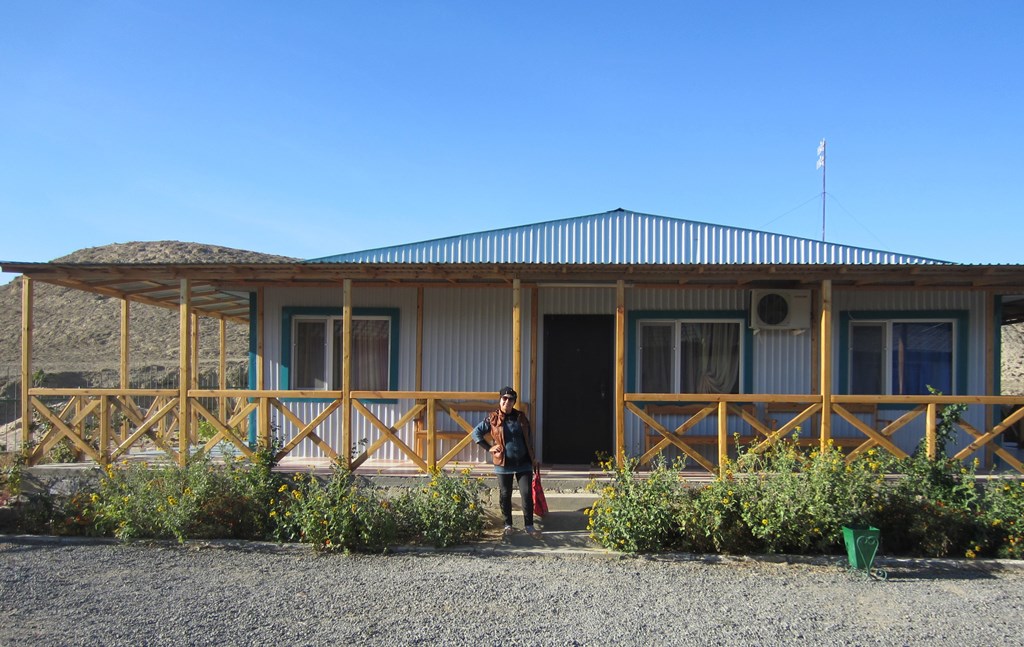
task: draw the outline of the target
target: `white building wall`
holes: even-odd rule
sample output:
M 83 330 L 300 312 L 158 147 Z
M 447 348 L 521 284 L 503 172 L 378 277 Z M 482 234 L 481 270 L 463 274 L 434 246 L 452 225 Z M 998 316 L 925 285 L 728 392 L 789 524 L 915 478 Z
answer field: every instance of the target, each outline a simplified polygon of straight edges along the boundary
M 511 383 L 512 288 L 424 288 L 424 306 L 422 386 L 423 390 L 448 391 L 494 390 Z M 985 375 L 981 368 L 985 345 L 983 319 L 985 297 L 982 293 L 950 292 L 845 291 L 837 289 L 833 295 L 833 339 L 839 341 L 839 313 L 844 310 L 970 310 L 968 357 L 959 360 L 969 362 L 967 392 L 984 393 Z M 790 331 L 761 331 L 751 337 L 750 367 L 753 393 L 781 393 L 804 394 L 815 392 L 817 375 L 812 373 L 812 330 L 796 334 Z M 546 314 L 615 314 L 615 287 L 543 287 L 538 290 L 538 393 L 530 393 L 530 288 L 522 289 L 522 400 L 530 402 L 540 444 L 544 431 L 540 396 L 543 392 L 543 321 Z M 643 311 L 697 312 L 729 311 L 746 313 L 749 307 L 749 290 L 626 289 L 627 314 Z M 265 372 L 268 389 L 285 389 L 289 386 L 280 383 L 281 332 L 282 310 L 287 306 L 342 307 L 342 289 L 338 288 L 266 290 L 265 313 Z M 399 336 L 398 389 L 411 390 L 415 388 L 416 288 L 353 288 L 353 306 L 398 308 L 400 312 Z M 369 408 L 387 424 L 392 424 L 413 405 L 411 401 L 372 403 Z M 627 413 L 627 450 L 632 456 L 643 452 L 643 430 L 639 420 Z M 353 442 L 373 443 L 380 433 L 359 415 L 354 413 Z M 340 447 L 340 416 L 336 415 L 320 428 L 321 437 L 334 447 Z M 324 407 L 323 403 L 287 404 L 301 419 L 309 421 Z M 923 426 L 923 415 L 918 426 L 897 435 L 896 441 L 904 450 L 911 451 Z M 293 454 L 300 457 L 320 457 L 321 451 L 307 440 Z M 404 458 L 390 442 L 373 457 L 391 459 Z M 832 434 L 839 436 L 859 434 L 844 423 L 834 418 Z M 973 406 L 967 418 L 978 427 L 984 423 L 983 408 Z M 482 453 L 474 446 L 460 454 L 460 460 L 484 460 Z M 414 444 L 411 424 L 399 433 L 408 446 Z M 286 441 L 296 430 L 280 419 L 282 439 Z M 730 432 L 749 432 L 744 423 L 730 420 Z M 690 433 L 715 433 L 712 421 Z M 455 425 L 439 414 L 439 427 L 454 429 Z M 838 346 L 832 364 L 839 371 Z M 898 417 L 898 412 L 885 411 L 879 416 Z M 628 361 L 635 361 L 634 349 L 627 350 Z M 451 442 L 443 442 L 440 451 L 447 451 Z M 480 414 L 467 414 L 473 423 Z M 833 388 L 837 391 L 839 378 L 836 374 Z
M 512 343 L 512 290 L 503 288 L 432 288 L 424 290 L 423 301 L 424 316 L 423 335 L 422 389 L 430 391 L 495 391 L 512 382 L 512 358 L 509 351 Z M 265 373 L 268 389 L 288 389 L 289 385 L 281 383 L 282 325 L 284 307 L 342 308 L 343 290 L 339 288 L 267 290 L 265 309 Z M 415 390 L 416 350 L 417 290 L 413 288 L 356 288 L 352 292 L 353 308 L 399 308 L 398 390 Z M 529 402 L 533 398 L 528 389 L 530 334 L 530 307 L 529 290 L 521 290 L 523 399 Z M 413 406 L 413 401 L 401 400 L 396 402 L 369 403 L 368 408 L 385 424 L 391 425 Z M 352 437 L 358 451 L 379 439 L 380 431 L 362 416 L 354 412 Z M 341 447 L 341 415 L 336 412 L 316 432 L 332 447 Z M 304 421 L 312 420 L 327 404 L 323 402 L 291 402 L 286 405 Z M 322 452 L 311 440 L 302 442 L 292 455 L 299 458 L 322 456 Z M 392 443 L 386 443 L 372 458 L 401 460 L 405 455 Z M 299 431 L 278 414 L 282 440 L 286 442 Z M 475 445 L 459 454 L 459 460 L 484 460 L 483 452 Z M 413 426 L 410 422 L 397 434 L 409 447 L 414 447 Z M 442 413 L 438 413 L 438 428 L 454 431 L 458 426 Z M 439 451 L 443 453 L 451 446 L 451 441 L 441 441 Z M 475 423 L 479 413 L 466 413 L 467 420 Z

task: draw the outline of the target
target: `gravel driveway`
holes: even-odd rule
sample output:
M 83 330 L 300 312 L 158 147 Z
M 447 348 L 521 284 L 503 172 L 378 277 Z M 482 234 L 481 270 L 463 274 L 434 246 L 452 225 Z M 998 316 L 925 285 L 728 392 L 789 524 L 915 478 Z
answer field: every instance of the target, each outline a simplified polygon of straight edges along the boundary
M 889 561 L 889 582 L 868 581 L 827 564 L 735 559 L 704 560 L 692 557 L 621 557 L 604 554 L 482 551 L 407 552 L 386 556 L 315 556 L 306 548 L 251 544 L 174 546 L 28 542 L 0 536 L 0 644 L 5 645 L 527 645 L 784 645 L 1024 645 L 1024 570 L 1016 567 L 983 569 L 961 563 Z

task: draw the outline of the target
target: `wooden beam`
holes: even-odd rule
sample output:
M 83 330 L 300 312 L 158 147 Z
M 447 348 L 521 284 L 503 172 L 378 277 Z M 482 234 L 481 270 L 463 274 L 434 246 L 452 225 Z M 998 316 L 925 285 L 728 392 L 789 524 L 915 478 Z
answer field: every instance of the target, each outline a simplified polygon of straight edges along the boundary
M 256 308 L 257 325 L 256 362 L 256 386 L 258 390 L 266 390 L 264 370 L 265 320 L 265 291 L 263 287 L 256 290 L 256 297 L 257 301 Z
M 990 293 L 985 295 L 984 325 L 985 337 L 985 395 L 995 395 L 995 376 L 1000 367 L 997 363 L 996 344 L 995 338 L 997 327 L 995 319 L 995 302 L 996 296 Z M 985 469 L 991 469 L 994 461 L 994 448 L 990 445 L 985 445 L 984 464 Z M 985 406 L 984 411 L 984 429 L 990 429 L 993 425 L 993 411 L 991 406 Z
M 926 445 L 926 455 L 929 460 L 934 461 L 937 457 L 937 403 L 928 403 L 926 406 L 926 423 L 925 427 Z
M 828 449 L 831 438 L 831 427 L 832 407 L 831 409 L 833 356 L 832 349 L 832 284 L 830 279 L 822 280 L 821 288 L 820 309 L 820 373 L 819 386 L 822 399 L 820 439 L 820 446 L 822 453 Z
M 179 436 L 178 459 L 179 465 L 183 467 L 187 464 L 189 453 L 189 446 L 190 432 L 188 426 L 191 419 L 191 409 L 188 399 L 188 393 L 191 376 L 191 368 L 190 364 L 192 359 L 190 327 L 192 318 L 190 308 L 191 287 L 189 279 L 180 279 L 179 313 L 179 385 L 178 432 Z
M 262 390 L 266 389 L 264 364 L 265 364 L 264 352 L 265 344 L 265 289 L 261 287 L 256 290 L 256 383 L 257 389 Z M 272 446 L 272 440 L 270 436 L 270 407 L 268 399 L 261 399 L 256 418 L 257 422 L 256 436 L 258 445 L 263 449 L 270 450 Z
M 32 279 L 28 276 L 21 276 L 22 286 L 21 357 L 21 399 L 22 451 L 31 445 L 32 421 L 30 398 L 29 392 L 32 385 L 32 352 L 33 310 L 34 304 Z
M 417 309 L 416 332 L 416 353 L 415 376 L 415 390 L 418 391 L 422 390 L 423 354 L 423 337 L 424 315 L 424 287 L 417 287 Z
M 615 418 L 615 442 L 616 464 L 620 467 L 625 465 L 626 452 L 625 443 L 625 353 L 626 335 L 625 284 L 623 280 L 617 280 L 616 285 L 616 306 L 615 325 L 616 329 L 615 348 L 615 400 L 614 404 Z
M 353 306 L 352 301 L 352 280 L 347 278 L 343 282 L 343 328 L 342 351 L 342 446 L 340 454 L 342 458 L 342 466 L 350 467 L 352 459 L 352 408 L 351 359 Z
M 816 327 L 812 325 L 810 328 L 810 342 L 811 346 L 810 369 L 809 373 L 810 377 L 809 393 L 820 394 L 820 383 L 813 378 L 820 373 L 821 350 L 820 339 L 820 327 Z M 812 289 L 811 306 L 811 321 L 814 321 L 819 312 L 820 306 L 820 300 L 816 299 L 818 296 L 818 288 Z
M 128 300 L 121 299 L 120 332 L 119 375 L 119 384 L 121 389 L 128 389 L 130 380 L 129 367 L 130 304 Z M 120 435 L 120 441 L 123 442 L 128 437 L 129 423 L 128 417 L 124 417 L 121 424 Z
M 529 401 L 535 404 L 529 414 L 531 419 L 536 418 L 537 388 L 538 356 L 538 347 L 539 297 L 537 288 L 531 288 L 530 314 L 530 356 L 529 379 Z M 542 447 L 538 446 L 535 450 L 539 456 Z M 536 436 L 533 442 L 538 443 Z
M 728 404 L 724 401 L 719 401 L 717 405 L 718 465 L 720 479 L 725 477 L 727 473 L 728 459 L 728 452 L 727 448 L 728 442 Z
M 223 391 L 227 389 L 227 381 L 226 372 L 227 368 L 226 357 L 226 321 L 221 318 L 218 322 L 218 388 Z M 222 396 L 218 401 L 218 414 L 226 419 L 227 415 L 226 408 L 226 399 Z
M 130 305 L 127 300 L 122 300 L 120 312 L 120 342 L 119 365 L 119 384 L 121 389 L 125 389 L 129 388 L 129 327 Z
M 521 370 L 521 350 L 522 341 L 521 326 L 522 322 L 521 313 L 521 284 L 519 278 L 514 278 L 512 284 L 512 387 L 517 393 L 521 393 L 522 389 Z

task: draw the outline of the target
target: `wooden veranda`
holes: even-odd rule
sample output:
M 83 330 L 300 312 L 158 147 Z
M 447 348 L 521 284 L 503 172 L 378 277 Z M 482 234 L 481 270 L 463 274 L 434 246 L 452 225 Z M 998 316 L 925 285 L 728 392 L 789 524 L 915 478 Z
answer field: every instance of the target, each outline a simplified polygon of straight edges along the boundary
M 33 285 L 36 280 L 122 299 L 120 387 L 107 389 L 24 388 L 21 406 L 22 439 L 31 463 L 40 460 L 57 443 L 66 438 L 82 455 L 102 465 L 119 460 L 141 447 L 156 447 L 179 464 L 226 441 L 247 457 L 257 445 L 271 446 L 275 420 L 285 420 L 297 430 L 276 452 L 284 459 L 304 440 L 312 441 L 325 456 L 356 468 L 391 443 L 409 463 L 424 471 L 449 464 L 468 444 L 473 422 L 460 413 L 469 405 L 481 406 L 493 403 L 493 390 L 444 392 L 423 389 L 419 376 L 422 362 L 422 305 L 418 308 L 416 385 L 410 390 L 362 391 L 351 388 L 352 290 L 364 287 L 404 287 L 469 286 L 509 290 L 512 331 L 510 383 L 520 392 L 525 381 L 537 393 L 537 343 L 530 344 L 528 368 L 523 367 L 523 329 L 528 324 L 537 340 L 537 288 L 547 284 L 600 283 L 615 291 L 615 458 L 620 465 L 627 460 L 626 420 L 633 415 L 655 435 L 654 444 L 636 457 L 645 462 L 672 446 L 713 474 L 723 467 L 733 442 L 727 421 L 742 420 L 751 445 L 760 451 L 815 419 L 814 443 L 824 447 L 837 441 L 847 447 L 851 458 L 875 446 L 901 457 L 906 454 L 890 440 L 895 432 L 923 415 L 928 456 L 936 456 L 936 412 L 947 403 L 985 408 L 985 423 L 980 429 L 961 421 L 960 425 L 974 440 L 955 451 L 958 459 L 980 452 L 1024 473 L 1024 463 L 995 442 L 1024 416 L 1024 397 L 995 394 L 997 320 L 994 303 L 999 294 L 1024 293 L 1024 266 L 959 266 L 731 265 L 671 266 L 399 265 L 273 263 L 250 265 L 90 265 L 3 263 L 3 271 L 23 274 L 21 384 L 31 385 Z M 626 290 L 635 288 L 678 289 L 749 288 L 768 281 L 813 288 L 817 296 L 814 341 L 814 393 L 720 395 L 629 393 L 626 388 Z M 842 395 L 833 393 L 832 293 L 837 285 L 845 289 L 948 289 L 982 291 L 986 296 L 985 393 L 926 396 Z M 263 290 L 270 287 L 342 287 L 343 335 L 341 389 L 333 391 L 267 390 L 263 372 Z M 179 387 L 172 389 L 128 389 L 129 308 L 132 301 L 179 311 Z M 251 322 L 256 333 L 253 389 L 227 389 L 224 380 L 224 326 L 227 321 Z M 220 384 L 215 390 L 197 388 L 196 354 L 199 317 L 211 317 L 219 322 L 221 343 Z M 854 412 L 859 406 L 902 405 L 909 411 L 881 426 L 868 424 Z M 358 416 L 380 433 L 367 447 L 355 448 L 351 431 Z M 367 403 L 384 398 L 404 404 L 395 421 L 384 422 Z M 437 418 L 444 415 L 457 426 L 454 446 L 439 454 L 438 441 L 444 433 Z M 657 408 L 675 405 L 687 411 L 683 423 L 671 429 Z M 687 433 L 704 419 L 717 419 L 717 433 L 711 441 Z M 332 444 L 319 430 L 331 416 L 341 417 L 341 440 Z M 302 418 L 288 404 L 314 400 L 324 404 L 314 417 Z M 857 439 L 832 437 L 833 422 L 843 420 L 859 432 Z M 421 449 L 403 439 L 401 431 L 416 422 L 425 441 Z M 770 422 L 755 412 L 783 403 L 790 411 Z M 531 288 L 531 317 L 523 322 L 522 289 Z M 215 429 L 213 437 L 201 442 L 198 433 L 200 423 Z M 713 459 L 699 449 L 698 442 L 714 446 Z

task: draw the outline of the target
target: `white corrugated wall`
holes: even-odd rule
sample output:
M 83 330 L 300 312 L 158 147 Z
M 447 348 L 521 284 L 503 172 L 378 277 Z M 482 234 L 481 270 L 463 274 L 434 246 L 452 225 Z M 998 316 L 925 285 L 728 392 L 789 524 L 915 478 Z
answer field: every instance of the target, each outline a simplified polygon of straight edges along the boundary
M 432 288 L 424 290 L 423 389 L 446 391 L 496 390 L 511 380 L 512 290 L 500 288 Z M 984 293 L 940 291 L 918 292 L 876 291 L 841 291 L 834 291 L 834 340 L 839 340 L 839 313 L 844 310 L 941 311 L 970 310 L 972 326 L 968 342 L 969 366 L 979 366 L 986 346 L 982 321 L 985 299 Z M 817 376 L 811 373 L 812 335 L 810 330 L 795 335 L 788 331 L 762 331 L 752 337 L 751 368 L 754 393 L 811 393 Z M 711 312 L 728 311 L 745 314 L 749 303 L 749 290 L 632 289 L 626 291 L 627 311 Z M 288 388 L 279 381 L 282 306 L 342 307 L 341 287 L 335 289 L 267 290 L 265 355 L 267 388 Z M 415 385 L 416 292 L 414 288 L 353 289 L 354 306 L 400 308 L 399 389 L 413 389 Z M 543 317 L 547 314 L 615 314 L 615 288 L 611 287 L 540 287 L 539 292 L 539 344 L 543 339 Z M 538 395 L 529 393 L 530 325 L 530 289 L 522 290 L 522 399 L 531 402 L 539 436 L 543 435 L 542 409 L 538 400 L 544 384 L 538 383 Z M 642 428 L 635 416 L 627 415 L 627 451 L 634 456 L 643 448 Z M 408 402 L 371 404 L 371 409 L 389 425 L 412 405 Z M 355 414 L 353 441 L 374 442 L 379 432 Z M 340 446 L 339 416 L 334 416 L 319 432 L 334 447 Z M 967 392 L 974 394 L 984 393 L 985 377 L 980 368 L 968 373 Z M 303 420 L 312 420 L 323 404 L 291 404 Z M 309 442 L 303 442 L 295 454 L 298 458 L 320 456 L 320 450 Z M 979 427 L 985 422 L 982 407 L 972 407 L 967 420 Z M 401 455 L 389 442 L 374 457 L 400 459 Z M 917 441 L 908 439 L 916 430 L 896 436 L 899 445 L 909 452 Z M 846 425 L 836 419 L 833 433 L 838 436 L 857 434 Z M 543 382 L 543 347 L 538 349 L 538 382 Z M 413 442 L 411 426 L 400 434 L 410 447 Z M 483 458 L 474 447 L 459 458 Z M 287 424 L 282 429 L 284 441 L 294 432 Z M 441 419 L 440 426 L 454 428 L 454 424 Z M 832 364 L 839 368 L 838 347 Z M 636 354 L 631 348 L 626 356 L 632 361 Z M 710 427 L 697 433 L 714 433 Z M 745 426 L 737 422 L 736 432 Z

